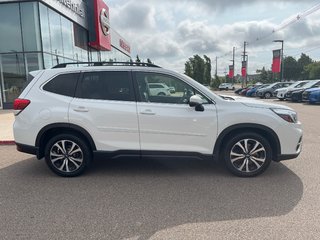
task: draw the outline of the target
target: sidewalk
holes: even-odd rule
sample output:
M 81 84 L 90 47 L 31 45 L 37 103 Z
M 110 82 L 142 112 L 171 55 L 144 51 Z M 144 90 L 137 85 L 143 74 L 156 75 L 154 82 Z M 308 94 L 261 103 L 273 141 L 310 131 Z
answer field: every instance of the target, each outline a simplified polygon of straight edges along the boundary
M 0 110 L 0 145 L 7 145 L 14 144 L 13 130 L 13 126 L 14 118 L 13 110 Z

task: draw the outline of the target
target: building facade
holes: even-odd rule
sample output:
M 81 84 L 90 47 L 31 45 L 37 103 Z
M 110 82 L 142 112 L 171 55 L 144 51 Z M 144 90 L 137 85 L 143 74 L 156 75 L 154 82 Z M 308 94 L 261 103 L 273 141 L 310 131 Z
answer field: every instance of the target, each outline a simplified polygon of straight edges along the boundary
M 0 0 L 0 76 L 0 108 L 12 108 L 13 102 L 20 94 L 27 82 L 28 72 L 41 69 L 50 68 L 60 63 L 71 62 L 104 61 L 126 61 L 130 60 L 130 44 L 110 26 L 108 7 L 103 0 L 40 0 L 28 1 Z

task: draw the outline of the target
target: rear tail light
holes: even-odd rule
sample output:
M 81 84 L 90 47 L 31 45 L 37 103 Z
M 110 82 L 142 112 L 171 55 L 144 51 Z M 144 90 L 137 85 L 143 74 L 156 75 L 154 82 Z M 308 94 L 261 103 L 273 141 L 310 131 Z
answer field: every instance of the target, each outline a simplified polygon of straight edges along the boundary
M 14 107 L 13 105 L 14 110 L 17 110 L 15 114 L 16 115 L 17 115 L 28 106 L 31 102 L 30 100 L 26 99 L 18 99 L 20 98 L 14 100 Z

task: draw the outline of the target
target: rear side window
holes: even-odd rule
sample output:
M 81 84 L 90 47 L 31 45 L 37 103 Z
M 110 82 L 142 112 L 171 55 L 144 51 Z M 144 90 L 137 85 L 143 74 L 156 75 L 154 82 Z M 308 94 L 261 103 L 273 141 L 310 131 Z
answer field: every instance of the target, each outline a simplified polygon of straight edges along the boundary
M 83 77 L 79 86 L 77 97 L 88 99 L 106 100 L 129 101 L 134 101 L 134 95 L 132 83 L 129 72 L 123 71 L 110 71 L 106 72 L 88 72 L 83 74 Z
M 58 94 L 72 97 L 75 95 L 75 91 L 77 83 L 77 81 L 80 75 L 80 73 L 69 73 L 67 74 L 62 74 L 57 76 L 50 81 L 44 85 L 43 90 L 54 93 Z

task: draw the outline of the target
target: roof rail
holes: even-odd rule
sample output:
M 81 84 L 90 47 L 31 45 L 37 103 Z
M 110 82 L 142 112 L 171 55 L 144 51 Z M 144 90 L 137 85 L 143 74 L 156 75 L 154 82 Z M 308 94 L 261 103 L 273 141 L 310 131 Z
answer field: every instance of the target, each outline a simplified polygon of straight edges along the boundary
M 101 61 L 103 62 L 76 62 L 62 63 L 57 65 L 51 68 L 65 68 L 69 65 L 85 65 L 87 64 L 89 66 L 133 66 L 152 67 L 156 67 L 161 68 L 158 66 L 150 63 L 136 62 L 107 62 Z

